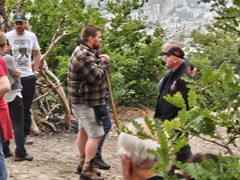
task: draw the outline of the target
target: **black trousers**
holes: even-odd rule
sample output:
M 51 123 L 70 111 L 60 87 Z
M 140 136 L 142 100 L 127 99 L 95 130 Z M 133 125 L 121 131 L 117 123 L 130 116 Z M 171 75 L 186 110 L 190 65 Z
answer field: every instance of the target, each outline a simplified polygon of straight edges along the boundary
M 181 162 L 184 163 L 192 156 L 191 148 L 189 144 L 187 144 L 187 145 L 181 148 L 176 154 L 176 160 Z M 182 136 L 183 134 L 179 131 L 177 130 L 174 131 L 178 133 L 178 137 Z M 183 135 L 186 137 L 187 139 L 188 137 L 188 133 L 187 133 Z
M 176 153 L 176 160 L 181 162 L 184 163 L 192 156 L 190 145 L 187 145 L 183 147 Z
M 23 103 L 22 98 L 16 96 L 16 98 L 12 101 L 8 103 L 9 110 L 14 132 L 14 136 L 16 147 L 15 152 L 15 156 L 19 157 L 23 157 L 26 156 L 26 150 L 24 146 L 24 137 L 25 139 L 24 130 L 24 120 Z M 6 141 L 4 142 L 3 143 L 3 150 L 4 154 L 6 154 L 10 151 L 9 147 L 10 143 L 10 141 Z
M 24 130 L 25 136 L 29 135 L 30 134 L 31 120 L 31 113 L 30 111 L 31 107 L 35 92 L 36 79 L 35 75 L 31 75 L 33 76 L 23 77 L 21 79 L 21 83 L 23 88 L 22 91 L 23 100 L 24 116 Z

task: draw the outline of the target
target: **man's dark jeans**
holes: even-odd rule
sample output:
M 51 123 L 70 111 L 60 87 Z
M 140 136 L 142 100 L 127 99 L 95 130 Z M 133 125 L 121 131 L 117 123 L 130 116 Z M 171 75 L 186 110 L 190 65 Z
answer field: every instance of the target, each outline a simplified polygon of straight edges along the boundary
M 30 134 L 31 120 L 31 113 L 30 111 L 32 103 L 34 97 L 36 81 L 36 78 L 33 74 L 32 76 L 24 77 L 21 78 L 21 83 L 23 88 L 22 91 L 23 100 L 24 114 L 24 132 L 25 136 L 29 135 Z
M 105 139 L 109 132 L 112 126 L 110 115 L 109 110 L 109 95 L 107 95 L 105 101 L 106 102 L 105 106 L 107 107 L 108 111 L 108 113 L 105 121 L 103 122 L 104 134 L 100 142 L 99 143 L 97 150 L 96 157 L 101 157 L 102 149 L 102 147 L 104 143 Z
M 111 120 L 110 115 L 108 110 L 108 114 L 105 121 L 103 122 L 104 134 L 102 137 L 101 141 L 99 143 L 96 155 L 96 157 L 101 157 L 102 149 L 102 147 L 104 143 L 105 139 L 111 128 Z
M 15 156 L 19 157 L 23 157 L 26 156 L 26 151 L 24 147 L 24 121 L 23 106 L 23 102 L 21 97 L 16 96 L 16 98 L 12 101 L 8 103 L 9 110 L 10 116 L 12 123 L 14 131 L 14 135 L 16 146 L 15 152 Z M 3 150 L 4 154 L 6 154 L 10 151 L 9 146 L 10 142 L 9 141 L 5 141 L 3 144 Z

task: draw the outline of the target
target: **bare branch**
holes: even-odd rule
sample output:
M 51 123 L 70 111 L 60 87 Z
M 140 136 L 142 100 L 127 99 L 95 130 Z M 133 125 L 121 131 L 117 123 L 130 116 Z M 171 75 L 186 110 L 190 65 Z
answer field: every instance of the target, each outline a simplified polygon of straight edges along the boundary
M 56 104 L 56 106 L 55 104 L 53 108 L 51 108 L 46 117 L 46 121 L 48 119 L 53 110 L 55 110 L 57 107 L 62 106 L 60 104 Z
M 228 150 L 229 154 L 233 155 L 234 154 L 228 145 L 225 145 L 225 143 L 223 144 L 221 144 L 213 140 L 208 139 L 201 136 L 197 134 L 190 132 L 188 133 L 190 134 L 201 139 L 211 143 L 215 144 Z
M 49 47 L 45 53 L 41 56 L 40 60 L 43 61 L 48 55 L 50 53 L 57 42 L 65 36 L 69 35 L 71 33 L 69 33 L 65 31 L 63 31 L 63 33 L 59 36 L 58 36 L 61 30 L 61 27 L 64 22 L 66 19 L 68 15 L 66 14 L 64 15 L 63 16 L 58 25 L 58 27 L 54 34 L 52 38 L 51 43 Z
M 42 122 L 50 126 L 54 132 L 57 132 L 57 130 L 55 126 L 51 123 L 46 121 L 44 121 Z
M 58 85 L 53 87 L 46 92 L 46 93 L 42 95 L 37 97 L 37 98 L 33 100 L 33 103 L 37 101 L 42 98 L 43 98 L 48 95 L 53 91 L 62 85 L 62 84 L 63 83 L 59 84 Z

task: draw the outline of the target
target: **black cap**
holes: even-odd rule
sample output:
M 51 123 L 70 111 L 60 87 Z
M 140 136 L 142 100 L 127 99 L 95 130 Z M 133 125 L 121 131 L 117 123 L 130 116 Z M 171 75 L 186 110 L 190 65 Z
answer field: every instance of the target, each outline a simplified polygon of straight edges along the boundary
M 184 58 L 184 53 L 182 49 L 178 47 L 174 47 L 170 48 L 167 52 L 162 52 L 161 55 L 172 55 L 182 59 Z

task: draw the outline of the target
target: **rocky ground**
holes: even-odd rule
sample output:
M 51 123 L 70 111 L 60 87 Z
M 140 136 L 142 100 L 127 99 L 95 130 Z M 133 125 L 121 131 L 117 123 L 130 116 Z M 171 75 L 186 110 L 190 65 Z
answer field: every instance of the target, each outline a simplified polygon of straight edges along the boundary
M 32 162 L 14 162 L 12 158 L 7 158 L 6 161 L 9 176 L 9 180 L 75 180 L 79 179 L 79 175 L 75 173 L 79 156 L 78 151 L 76 145 L 76 125 L 70 130 L 65 130 L 61 129 L 54 133 L 50 132 L 48 134 L 46 129 L 42 129 L 41 133 L 37 136 L 32 136 L 29 138 L 35 142 L 31 145 L 26 145 L 27 152 L 35 157 Z M 105 180 L 122 180 L 121 172 L 120 161 L 117 151 L 117 135 L 115 126 L 113 126 L 112 130 L 107 138 L 103 148 L 103 157 L 105 161 L 111 165 L 111 169 L 106 171 L 102 170 L 101 171 Z M 190 137 L 190 144 L 194 153 L 199 152 L 207 152 L 218 153 L 218 152 L 227 153 L 224 149 L 195 137 Z M 146 114 L 152 117 L 153 111 L 149 110 L 141 110 L 134 108 L 122 108 L 118 110 L 118 119 L 122 122 L 127 122 L 137 117 L 142 117 Z M 11 143 L 12 151 L 14 147 L 14 140 Z M 75 125 L 77 121 L 73 121 Z

